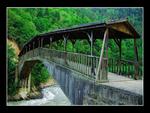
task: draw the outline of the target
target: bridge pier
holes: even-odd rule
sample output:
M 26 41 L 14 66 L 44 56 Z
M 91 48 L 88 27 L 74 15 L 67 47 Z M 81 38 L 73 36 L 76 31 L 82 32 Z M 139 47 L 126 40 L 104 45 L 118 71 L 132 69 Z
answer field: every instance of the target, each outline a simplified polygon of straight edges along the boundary
M 31 73 L 29 76 L 21 80 L 20 81 L 20 85 L 19 85 L 21 89 L 24 89 L 24 91 L 29 92 L 30 92 L 31 82 Z
M 18 70 L 19 72 L 18 68 L 18 64 L 16 65 L 15 76 L 15 84 L 18 84 L 18 77 L 19 73 Z
M 31 86 L 31 72 L 28 77 L 27 84 L 28 82 L 27 86 L 28 92 L 30 92 Z
M 19 82 L 18 86 L 19 84 L 18 94 L 24 99 L 28 98 L 27 97 L 27 95 L 30 91 L 30 85 L 31 79 L 31 75 L 28 76 L 28 77 L 20 79 Z
M 18 94 L 21 95 L 22 98 L 26 98 L 28 92 L 29 93 L 31 89 L 31 72 L 32 68 L 35 64 L 37 61 L 37 60 L 35 61 L 29 61 L 23 62 L 25 61 L 20 61 L 20 62 L 16 68 L 16 76 L 15 81 L 16 85 L 18 85 L 19 90 Z M 21 59 L 24 60 L 26 59 Z
M 19 92 L 18 93 L 23 99 L 27 98 L 27 93 L 28 93 L 26 85 L 27 84 L 26 79 L 22 79 L 20 82 L 21 87 L 19 88 Z

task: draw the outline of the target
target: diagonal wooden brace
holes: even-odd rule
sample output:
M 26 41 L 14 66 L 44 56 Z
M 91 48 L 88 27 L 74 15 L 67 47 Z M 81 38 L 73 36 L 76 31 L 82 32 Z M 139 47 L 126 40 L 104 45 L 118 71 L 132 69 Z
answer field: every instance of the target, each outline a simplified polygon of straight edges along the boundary
M 96 80 L 101 80 L 101 76 L 102 76 L 101 74 L 99 78 L 99 75 L 101 68 L 103 55 L 104 51 L 104 47 L 107 39 L 108 37 L 108 27 L 105 31 L 103 41 L 102 47 L 101 51 L 100 58 L 97 71 L 96 74 Z

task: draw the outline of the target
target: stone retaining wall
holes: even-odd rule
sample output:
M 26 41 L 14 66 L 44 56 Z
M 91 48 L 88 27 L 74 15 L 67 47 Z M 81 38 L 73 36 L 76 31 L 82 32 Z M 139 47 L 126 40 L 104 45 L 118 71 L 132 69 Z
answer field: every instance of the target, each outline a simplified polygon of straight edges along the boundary
M 122 89 L 116 88 L 102 84 L 96 84 L 92 81 L 77 72 L 61 66 L 51 62 L 44 62 L 44 63 L 48 70 L 50 74 L 52 74 L 57 82 L 58 82 L 65 94 L 70 100 L 72 104 L 77 105 L 117 105 L 142 105 L 142 100 L 143 96 L 139 94 L 138 94 L 128 91 Z

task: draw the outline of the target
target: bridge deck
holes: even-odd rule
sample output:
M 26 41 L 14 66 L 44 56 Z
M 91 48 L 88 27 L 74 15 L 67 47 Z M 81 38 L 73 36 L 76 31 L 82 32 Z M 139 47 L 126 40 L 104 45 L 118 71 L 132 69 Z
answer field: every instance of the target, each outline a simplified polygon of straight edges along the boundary
M 106 85 L 113 87 L 117 87 L 116 88 L 122 89 L 133 92 L 138 94 L 143 95 L 143 80 L 135 80 L 122 76 L 112 73 L 109 72 L 108 75 L 109 82 L 105 83 L 100 83 Z
M 123 75 L 119 75 L 115 73 L 109 72 L 108 73 L 108 79 L 110 82 L 114 82 L 125 81 L 129 81 L 133 80 L 133 79 L 126 77 Z

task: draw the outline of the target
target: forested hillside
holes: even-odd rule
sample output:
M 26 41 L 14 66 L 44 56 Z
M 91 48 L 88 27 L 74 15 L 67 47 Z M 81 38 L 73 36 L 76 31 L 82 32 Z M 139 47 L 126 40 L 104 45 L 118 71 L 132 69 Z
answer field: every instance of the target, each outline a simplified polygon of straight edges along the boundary
M 24 44 L 36 35 L 43 33 L 52 31 L 58 29 L 66 28 L 79 25 L 82 24 L 86 24 L 92 22 L 105 22 L 113 20 L 118 20 L 126 18 L 131 22 L 141 37 L 137 42 L 139 57 L 140 62 L 142 62 L 142 37 L 143 39 L 142 34 L 143 30 L 142 25 L 143 18 L 142 17 L 143 13 L 141 8 L 16 8 L 18 9 L 12 8 L 8 8 L 7 13 L 8 16 L 7 20 L 8 36 L 15 40 L 18 44 L 20 48 L 22 48 Z M 133 40 L 124 40 L 122 43 L 122 58 L 132 60 L 134 59 L 134 55 Z M 90 46 L 86 40 L 84 41 L 77 40 L 74 49 L 72 46 L 71 42 L 68 43 L 67 48 L 68 51 L 73 51 L 71 50 L 78 52 L 88 54 L 90 53 Z M 43 80 L 38 80 L 40 81 L 38 82 L 45 81 L 44 78 L 45 79 L 49 78 L 45 76 L 49 74 L 44 70 L 46 70 L 41 64 L 37 64 L 34 68 L 32 73 L 33 75 L 32 81 L 39 78 L 34 75 L 43 75 L 44 72 Z M 109 52 L 109 57 L 114 58 L 118 58 L 119 56 L 119 50 L 117 46 L 113 40 L 109 40 L 109 47 L 108 54 Z M 15 68 L 14 62 L 10 60 L 14 57 L 12 50 L 8 50 L 8 59 L 12 62 L 9 62 L 8 67 L 8 75 L 12 72 Z M 94 55 L 99 55 L 100 53 L 100 48 L 102 44 L 102 40 L 97 40 L 94 44 Z M 55 49 L 63 49 L 63 45 L 59 44 L 54 46 Z M 39 66 L 41 70 L 39 73 Z M 40 83 L 35 83 L 38 84 Z

